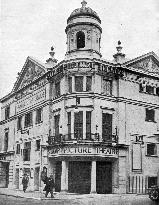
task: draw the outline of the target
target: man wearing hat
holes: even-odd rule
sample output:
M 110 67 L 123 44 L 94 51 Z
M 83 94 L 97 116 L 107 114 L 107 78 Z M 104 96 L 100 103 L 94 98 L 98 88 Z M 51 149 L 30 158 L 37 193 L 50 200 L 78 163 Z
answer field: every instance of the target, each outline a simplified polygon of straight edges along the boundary
M 51 193 L 51 198 L 54 198 L 53 193 L 54 184 L 54 180 L 53 175 L 49 175 L 51 176 L 47 178 L 46 183 L 45 189 L 46 193 L 45 196 L 46 198 L 49 192 Z
M 26 173 L 25 173 L 22 179 L 23 189 L 24 193 L 25 192 L 28 186 L 29 178 Z

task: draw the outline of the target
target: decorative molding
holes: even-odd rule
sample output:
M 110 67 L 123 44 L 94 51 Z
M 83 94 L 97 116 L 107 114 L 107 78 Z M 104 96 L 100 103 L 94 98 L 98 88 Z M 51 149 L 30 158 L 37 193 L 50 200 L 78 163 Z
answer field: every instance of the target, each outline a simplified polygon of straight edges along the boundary
M 94 108 L 94 106 L 92 105 L 78 105 L 78 109 L 79 108 Z M 65 109 L 76 108 L 77 106 L 76 105 L 73 105 L 69 106 L 65 106 Z
M 21 89 L 22 88 L 31 83 L 38 78 L 42 76 L 45 72 L 45 70 L 39 66 L 35 64 L 35 63 L 30 60 L 28 60 L 27 65 L 26 63 L 25 70 L 26 70 L 21 83 L 20 84 L 19 88 Z
M 115 111 L 115 109 L 113 108 L 106 107 L 100 106 L 101 109 L 106 110 Z
M 52 110 L 52 113 L 60 112 L 61 108 L 56 108 L 58 109 Z

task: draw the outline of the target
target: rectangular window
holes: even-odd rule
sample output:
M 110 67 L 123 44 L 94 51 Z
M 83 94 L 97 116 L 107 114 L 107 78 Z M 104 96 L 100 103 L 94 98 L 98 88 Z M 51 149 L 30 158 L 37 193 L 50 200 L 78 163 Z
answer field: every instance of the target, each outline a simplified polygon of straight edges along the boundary
M 10 106 L 7 106 L 5 109 L 5 120 L 9 119 L 10 115 Z
M 59 135 L 59 123 L 60 115 L 56 115 L 55 117 L 54 115 L 55 129 L 55 141 L 59 141 L 60 140 Z
M 146 92 L 149 94 L 153 94 L 154 92 L 154 87 L 147 85 L 146 88 Z
M 74 134 L 76 139 L 83 139 L 83 113 L 84 112 L 80 111 L 77 113 L 73 113 L 75 114 L 74 119 Z
M 68 139 L 71 139 L 71 112 L 68 112 Z
M 112 139 L 111 140 L 112 134 L 112 114 L 104 113 L 102 115 L 102 137 L 103 141 L 111 141 Z
M 91 91 L 92 89 L 92 76 L 86 76 L 86 91 Z
M 39 139 L 40 140 L 36 140 L 36 151 L 39 151 L 40 149 L 40 144 L 41 140 Z
M 20 154 L 20 144 L 17 144 L 16 147 L 16 154 Z
M 107 95 L 112 95 L 112 81 L 103 79 L 103 93 Z
M 86 139 L 90 140 L 91 138 L 91 112 L 90 111 L 86 111 Z
M 75 91 L 78 92 L 82 92 L 83 90 L 83 76 L 75 76 Z
M 18 117 L 17 126 L 17 130 L 20 130 L 22 127 L 22 116 L 20 116 Z
M 139 84 L 139 91 L 142 92 L 144 91 L 143 85 L 141 84 Z
M 155 120 L 155 112 L 152 108 L 151 110 L 146 108 L 146 119 L 144 120 L 154 122 Z
M 157 185 L 157 176 L 155 177 L 148 177 L 148 188 L 152 188 L 150 187 Z
M 68 85 L 69 93 L 72 93 L 72 77 L 69 77 L 68 80 Z
M 40 108 L 36 110 L 36 122 L 37 124 L 42 122 L 42 108 Z
M 32 125 L 32 112 L 28 113 L 25 115 L 25 127 L 28 127 Z
M 147 144 L 147 155 L 150 156 L 156 156 L 157 154 L 157 145 L 154 143 L 151 143 Z
M 30 161 L 30 156 L 31 146 L 31 142 L 26 142 L 24 143 L 23 156 L 23 161 Z
M 4 143 L 4 151 L 7 152 L 8 148 L 8 134 L 9 136 L 8 132 L 5 132 Z
M 60 96 L 60 82 L 61 81 L 55 83 L 55 94 L 56 98 L 58 96 Z
M 23 156 L 23 160 L 26 161 L 30 161 L 30 156 L 31 146 L 31 142 L 26 142 L 24 143 Z

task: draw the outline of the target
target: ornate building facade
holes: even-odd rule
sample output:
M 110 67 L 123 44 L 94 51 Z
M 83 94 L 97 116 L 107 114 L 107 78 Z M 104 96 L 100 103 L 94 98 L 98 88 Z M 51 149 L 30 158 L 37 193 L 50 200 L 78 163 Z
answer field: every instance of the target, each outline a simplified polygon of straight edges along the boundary
M 2 119 L 0 123 L 0 187 L 9 187 L 15 189 L 22 189 L 22 177 L 25 172 L 29 177 L 29 190 L 41 190 L 43 183 L 40 178 L 44 167 L 47 168 L 47 175 L 53 174 L 55 179 L 55 191 L 60 192 L 89 193 L 144 193 L 151 185 L 159 183 L 159 58 L 152 52 L 131 60 L 127 60 L 122 52 L 121 41 L 118 42 L 117 50 L 113 61 L 107 61 L 103 59 L 100 50 L 101 36 L 102 32 L 101 21 L 97 13 L 90 8 L 86 6 L 86 2 L 82 1 L 82 7 L 73 11 L 67 20 L 67 25 L 65 30 L 67 37 L 67 50 L 64 60 L 58 63 L 54 56 L 54 48 L 52 47 L 50 53 L 50 57 L 44 64 L 30 57 L 27 58 L 23 67 L 11 92 L 1 99 L 2 106 L 1 111 Z

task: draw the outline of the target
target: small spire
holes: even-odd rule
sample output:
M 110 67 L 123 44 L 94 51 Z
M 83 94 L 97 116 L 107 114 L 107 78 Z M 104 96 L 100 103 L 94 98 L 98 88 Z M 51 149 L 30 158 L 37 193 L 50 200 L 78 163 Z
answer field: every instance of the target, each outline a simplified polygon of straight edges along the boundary
M 82 4 L 82 8 L 85 8 L 87 3 L 85 0 L 84 0 L 80 3 Z

